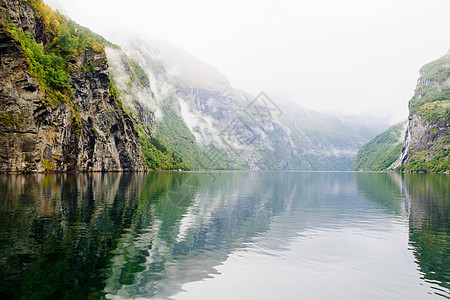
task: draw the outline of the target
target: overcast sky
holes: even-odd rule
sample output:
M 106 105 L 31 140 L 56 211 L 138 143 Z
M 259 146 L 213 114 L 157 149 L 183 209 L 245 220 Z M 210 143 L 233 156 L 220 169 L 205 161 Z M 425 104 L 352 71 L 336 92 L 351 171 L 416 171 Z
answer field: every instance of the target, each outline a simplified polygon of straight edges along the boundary
M 419 69 L 422 65 L 445 54 L 450 47 L 450 0 L 344 0 L 256 1 L 234 0 L 219 1 L 209 0 L 125 0 L 43 0 L 80 24 L 114 41 L 114 32 L 139 34 L 152 36 L 178 46 L 203 61 L 215 67 L 227 77 L 235 87 L 243 89 L 253 94 L 274 89 L 286 89 L 304 106 L 320 110 L 340 111 L 348 113 L 391 113 L 398 120 L 407 116 L 407 103 L 414 91 Z

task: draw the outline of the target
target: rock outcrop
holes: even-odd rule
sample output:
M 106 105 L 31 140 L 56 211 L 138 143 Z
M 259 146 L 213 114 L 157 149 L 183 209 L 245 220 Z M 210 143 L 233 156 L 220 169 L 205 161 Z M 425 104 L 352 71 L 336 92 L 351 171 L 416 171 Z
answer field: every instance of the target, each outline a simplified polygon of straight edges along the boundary
M 116 95 L 112 93 L 107 59 L 104 52 L 87 49 L 80 54 L 69 56 L 67 63 L 70 74 L 69 83 L 72 93 L 66 100 L 49 102 L 45 90 L 30 69 L 30 62 L 20 43 L 15 39 L 9 27 L 9 22 L 26 32 L 37 42 L 45 45 L 54 38 L 45 30 L 44 25 L 30 4 L 17 0 L 2 0 L 2 11 L 0 15 L 0 134 L 0 172 L 15 173 L 41 172 L 92 171 L 142 171 L 146 169 L 139 142 L 139 137 L 130 118 L 120 105 Z

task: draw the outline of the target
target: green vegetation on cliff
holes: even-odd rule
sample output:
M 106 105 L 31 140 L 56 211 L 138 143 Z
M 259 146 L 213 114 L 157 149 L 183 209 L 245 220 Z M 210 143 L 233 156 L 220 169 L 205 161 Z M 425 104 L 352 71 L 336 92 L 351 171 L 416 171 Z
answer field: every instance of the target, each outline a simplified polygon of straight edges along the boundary
M 180 156 L 194 169 L 214 169 L 218 170 L 237 169 L 245 169 L 249 167 L 242 159 L 234 155 L 233 151 L 227 147 L 225 149 L 217 147 L 213 144 L 207 146 L 203 146 L 198 143 L 195 136 L 191 131 L 180 114 L 175 108 L 178 103 L 174 95 L 172 95 L 162 107 L 163 117 L 158 123 L 156 130 L 157 135 L 172 149 Z
M 149 86 L 150 82 L 149 83 L 149 78 L 145 72 L 142 68 L 135 60 L 131 59 L 129 59 L 126 63 L 126 64 L 129 69 L 131 77 L 131 81 L 135 82 L 145 87 L 145 86 Z
M 355 164 L 353 169 L 358 171 L 362 170 L 367 171 L 380 171 L 388 169 L 400 156 L 403 144 L 403 137 L 404 135 L 406 122 L 401 122 L 391 127 L 381 134 L 371 140 L 358 151 L 356 158 Z
M 209 161 L 203 159 L 204 157 L 202 151 L 198 146 L 195 137 L 183 120 L 177 113 L 174 108 L 175 100 L 171 99 L 167 99 L 168 102 L 163 107 L 164 114 L 162 120 L 159 122 L 156 130 L 157 134 L 167 146 L 177 152 L 181 156 L 182 156 L 187 163 L 196 169 L 215 168 Z
M 45 43 L 45 47 L 49 50 L 65 57 L 77 55 L 86 50 L 91 49 L 96 52 L 104 52 L 104 47 L 99 42 L 104 39 L 93 33 L 88 29 L 83 27 L 68 19 L 63 15 L 53 10 L 41 0 L 22 0 L 31 5 L 36 15 L 44 25 L 44 34 L 49 43 Z
M 48 105 L 55 108 L 61 105 L 67 106 L 72 112 L 73 123 L 79 136 L 83 134 L 83 127 L 77 106 L 74 102 L 75 88 L 71 79 L 79 73 L 88 73 L 97 71 L 99 66 L 106 60 L 105 46 L 119 48 L 100 36 L 70 20 L 58 12 L 55 12 L 41 0 L 21 0 L 23 7 L 31 7 L 34 17 L 30 13 L 30 18 L 36 18 L 36 29 L 39 25 L 39 30 L 22 29 L 21 20 L 11 19 L 9 15 L 9 10 L 3 10 L 5 18 L 1 25 L 11 34 L 20 47 L 29 64 L 28 71 L 34 75 L 44 96 L 42 100 Z M 148 125 L 143 123 L 124 106 L 120 91 L 114 83 L 110 80 L 109 92 L 121 110 L 128 114 L 134 122 L 135 128 L 140 133 L 140 142 L 142 151 L 149 169 L 181 169 L 186 170 L 190 168 L 179 155 L 168 149 L 160 138 L 153 137 L 150 130 L 141 129 Z M 132 84 L 148 88 L 150 87 L 149 77 L 136 61 L 128 59 L 125 63 L 126 71 L 130 74 Z M 1 123 L 15 122 L 14 116 L 2 114 Z M 43 165 L 46 170 L 53 171 L 52 163 L 43 158 Z M 94 53 L 105 54 L 94 56 L 97 59 L 84 59 L 87 54 Z
M 152 170 L 190 170 L 190 166 L 185 163 L 181 157 L 174 152 L 168 149 L 160 138 L 156 137 L 151 137 L 147 135 L 141 130 L 139 130 L 140 134 L 140 140 L 142 152 L 144 156 L 146 163 L 147 167 Z
M 28 32 L 24 33 L 21 29 L 17 29 L 12 26 L 11 31 L 16 39 L 20 42 L 23 49 L 30 63 L 30 71 L 34 74 L 41 84 L 53 99 L 62 101 L 69 92 L 70 94 L 70 88 L 68 82 L 70 76 L 68 73 L 68 69 L 66 63 L 63 58 L 53 53 L 48 53 L 44 48 L 42 44 L 38 44 L 30 35 Z
M 399 166 L 396 170 L 398 171 L 417 172 L 431 172 L 435 173 L 450 172 L 450 136 L 447 136 L 443 141 L 439 142 L 436 148 L 432 150 L 426 151 L 416 151 L 412 148 L 409 152 L 411 157 L 408 164 Z
M 408 148 L 407 159 L 404 164 L 397 169 L 401 171 L 420 172 L 450 172 L 450 132 L 449 128 L 450 120 L 450 50 L 447 54 L 436 60 L 423 66 L 420 71 L 420 76 L 415 93 L 410 102 L 410 119 L 413 118 L 417 119 L 416 114 L 422 118 L 419 124 L 423 131 L 418 131 L 414 128 L 410 127 L 411 137 L 411 142 Z
M 54 11 L 41 0 L 27 0 L 23 2 L 27 2 L 33 9 L 36 16 L 44 26 L 43 36 L 39 37 L 42 41 L 38 43 L 35 38 L 31 36 L 29 32 L 25 32 L 8 21 L 9 30 L 20 45 L 30 64 L 30 70 L 37 78 L 41 87 L 46 91 L 46 101 L 53 105 L 59 102 L 67 101 L 73 92 L 69 84 L 70 75 L 73 70 L 73 66 L 68 63 L 70 57 L 74 57 L 90 49 L 96 52 L 105 52 L 103 47 L 96 39 L 98 38 L 91 31 L 78 25 L 59 13 Z M 91 66 L 84 66 L 87 71 Z
M 420 71 L 421 76 L 420 77 L 416 89 L 414 97 L 410 100 L 410 115 L 417 114 L 423 117 L 427 122 L 432 123 L 444 124 L 450 120 L 450 84 L 449 80 L 450 76 L 450 50 L 447 54 L 436 60 L 423 66 Z
M 170 147 L 164 139 L 159 136 L 155 136 L 154 124 L 154 114 L 149 105 L 143 103 L 146 98 L 154 98 L 154 94 L 150 87 L 150 81 L 148 76 L 138 63 L 123 53 L 120 47 L 112 47 L 119 55 L 112 60 L 110 56 L 111 86 L 110 91 L 117 99 L 121 99 L 120 104 L 131 118 L 137 131 L 139 132 L 141 148 L 147 167 L 152 170 L 190 170 L 190 165 Z

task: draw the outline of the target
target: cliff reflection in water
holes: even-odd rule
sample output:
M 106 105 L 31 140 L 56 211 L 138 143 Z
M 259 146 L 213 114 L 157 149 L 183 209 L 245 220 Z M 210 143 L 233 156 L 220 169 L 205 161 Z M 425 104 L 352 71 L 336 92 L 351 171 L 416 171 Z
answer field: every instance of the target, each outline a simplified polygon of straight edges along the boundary
M 179 174 L 151 173 L 147 179 L 148 184 L 144 188 L 141 196 L 143 200 L 132 222 L 133 226 L 121 237 L 110 266 L 110 276 L 106 282 L 105 292 L 108 299 L 117 296 L 133 299 L 141 297 L 148 298 L 157 295 L 157 299 L 166 299 L 182 290 L 182 285 L 189 282 L 199 281 L 217 274 L 216 266 L 221 264 L 236 247 L 241 247 L 253 237 L 269 228 L 272 218 L 284 211 L 292 199 L 291 194 L 295 186 L 294 180 L 286 180 L 286 174 L 280 173 L 264 176 L 260 174 L 238 173 L 183 173 Z M 160 181 L 166 181 L 168 176 L 172 179 L 167 189 L 158 188 Z
M 444 175 L 432 174 L 428 175 L 418 174 L 410 174 L 405 177 L 406 192 L 410 207 L 410 230 L 409 235 L 412 248 L 424 280 L 434 284 L 435 293 L 450 298 L 450 181 L 448 175 Z
M 87 174 L 73 175 L 67 174 L 0 176 L 0 192 L 5 195 L 0 201 L 0 269 L 0 298 L 5 299 L 99 299 L 110 293 L 123 295 L 130 297 L 160 295 L 170 295 L 180 290 L 182 283 L 206 278 L 215 272 L 214 266 L 225 260 L 233 247 L 241 246 L 244 241 L 267 229 L 272 216 L 283 210 L 284 203 L 289 200 L 289 186 L 283 187 L 283 174 L 261 178 L 256 174 L 209 174 L 160 172 L 145 174 Z M 287 192 L 275 196 L 281 189 Z M 180 271 L 180 275 L 166 276 Z M 189 265 L 194 259 L 197 264 Z
M 355 174 L 358 186 L 368 199 L 388 209 L 389 212 L 395 215 L 400 215 L 405 209 L 409 216 L 409 243 L 415 257 L 422 279 L 431 285 L 434 293 L 450 299 L 450 179 L 448 175 L 442 174 L 397 174 L 393 173 L 371 174 Z M 385 201 L 387 199 L 398 197 L 400 194 L 403 198 L 405 203 L 401 207 L 399 202 Z
M 76 299 L 99 298 L 104 285 L 105 273 L 104 269 L 108 261 L 108 252 L 114 248 L 124 228 L 129 227 L 133 215 L 139 204 L 139 195 L 145 178 L 144 174 L 107 174 L 59 175 L 0 176 L 0 191 L 2 195 L 0 203 L 0 270 L 0 298 L 5 299 Z
M 431 288 L 435 295 L 449 296 L 449 215 L 450 183 L 446 175 L 429 175 L 297 172 L 226 172 L 222 173 L 178 172 L 154 172 L 146 174 L 105 174 L 0 176 L 0 299 L 97 299 L 101 298 L 120 299 L 152 298 L 159 299 L 183 298 L 193 294 L 182 291 L 200 285 L 208 290 L 208 278 L 219 281 L 235 267 L 241 270 L 251 270 L 252 278 L 267 274 L 261 271 L 261 266 L 268 267 L 271 284 L 276 284 L 288 268 L 292 276 L 285 289 L 274 296 L 268 292 L 277 290 L 268 285 L 242 289 L 239 295 L 242 299 L 251 299 L 256 288 L 266 291 L 266 299 L 295 297 L 301 295 L 309 299 L 325 299 L 341 288 L 342 299 L 359 299 L 365 294 L 367 299 L 392 298 L 407 298 L 419 292 L 427 294 Z M 256 260 L 245 261 L 246 267 L 231 262 L 247 254 Z M 361 287 L 352 283 L 355 278 L 363 280 L 366 273 L 374 274 Z M 328 288 L 313 288 L 323 282 L 317 278 L 329 278 Z M 259 277 L 265 283 L 267 278 Z

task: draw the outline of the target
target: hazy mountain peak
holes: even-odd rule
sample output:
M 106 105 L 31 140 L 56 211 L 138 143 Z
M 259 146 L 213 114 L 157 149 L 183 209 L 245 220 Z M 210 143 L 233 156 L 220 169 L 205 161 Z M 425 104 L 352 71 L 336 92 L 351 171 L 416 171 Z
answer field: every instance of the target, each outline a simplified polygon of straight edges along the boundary
M 126 49 L 145 49 L 153 54 L 153 56 L 163 63 L 167 77 L 178 85 L 186 87 L 202 88 L 212 90 L 219 91 L 231 89 L 231 85 L 227 78 L 223 75 L 215 68 L 201 61 L 194 56 L 175 46 L 168 43 L 152 37 L 131 36 L 126 38 L 123 43 Z

